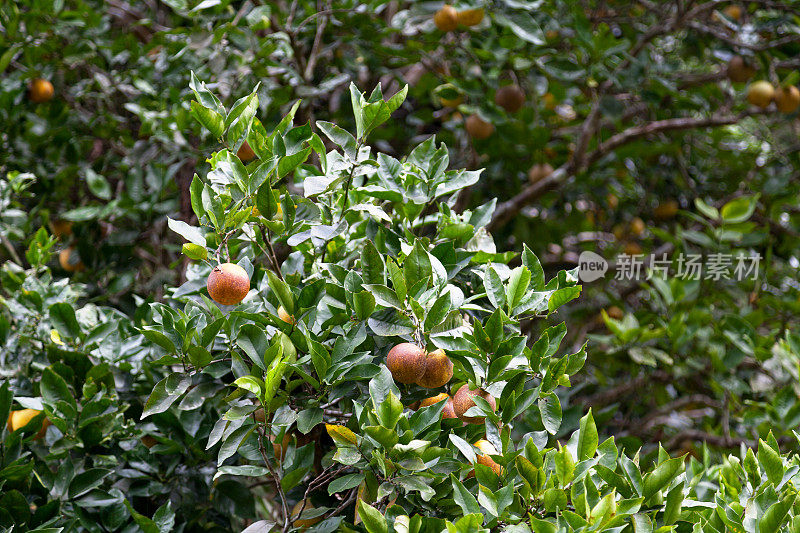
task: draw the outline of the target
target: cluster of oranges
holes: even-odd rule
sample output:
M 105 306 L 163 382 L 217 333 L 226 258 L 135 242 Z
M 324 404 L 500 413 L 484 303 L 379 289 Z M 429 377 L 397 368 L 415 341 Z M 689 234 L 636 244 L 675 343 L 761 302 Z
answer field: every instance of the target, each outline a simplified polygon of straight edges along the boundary
M 453 364 L 442 349 L 428 352 L 414 343 L 402 343 L 393 347 L 387 355 L 386 364 L 396 382 L 407 384 L 415 384 L 425 388 L 438 388 L 447 384 L 453 378 Z M 470 416 L 466 414 L 470 408 L 476 405 L 475 398 L 480 397 L 488 403 L 492 411 L 496 411 L 496 402 L 493 396 L 481 388 L 473 388 L 468 384 L 463 384 L 452 397 L 444 392 L 420 401 L 415 407 L 425 407 L 445 402 L 442 412 L 442 419 L 459 419 L 465 424 L 483 424 L 486 419 L 482 416 Z M 495 448 L 488 440 L 482 439 L 474 444 L 483 453 L 477 456 L 477 463 L 486 465 L 499 475 L 502 467 L 489 456 L 498 454 Z
M 750 84 L 747 90 L 746 97 L 749 103 L 762 109 L 766 109 L 774 102 L 778 111 L 785 113 L 792 113 L 800 107 L 800 89 L 792 85 L 778 86 L 777 88 L 767 80 L 757 80 Z M 727 74 L 730 81 L 740 83 L 747 82 L 753 78 L 758 71 L 742 57 L 737 55 L 730 59 L 727 68 Z

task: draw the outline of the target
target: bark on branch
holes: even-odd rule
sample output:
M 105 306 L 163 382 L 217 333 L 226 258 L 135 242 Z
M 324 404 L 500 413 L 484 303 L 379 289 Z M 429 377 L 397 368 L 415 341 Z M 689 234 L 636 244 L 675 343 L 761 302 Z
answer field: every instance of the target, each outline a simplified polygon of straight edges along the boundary
M 751 115 L 763 113 L 762 111 L 748 111 L 737 115 L 723 115 L 695 118 L 690 117 L 660 120 L 652 122 L 639 126 L 634 126 L 614 135 L 602 143 L 584 159 L 585 164 L 578 166 L 568 163 L 558 168 L 548 177 L 534 184 L 529 185 L 509 200 L 498 205 L 492 220 L 486 228 L 490 231 L 503 226 L 526 206 L 546 192 L 552 189 L 570 177 L 577 174 L 596 161 L 621 146 L 650 135 L 672 131 L 723 126 L 737 123 L 744 118 Z

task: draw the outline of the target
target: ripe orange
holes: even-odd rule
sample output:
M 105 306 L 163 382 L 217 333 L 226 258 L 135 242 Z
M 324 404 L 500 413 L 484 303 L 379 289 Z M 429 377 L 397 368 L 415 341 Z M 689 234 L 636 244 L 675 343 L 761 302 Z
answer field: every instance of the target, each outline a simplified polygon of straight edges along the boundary
M 751 84 L 747 93 L 747 99 L 751 104 L 763 109 L 769 106 L 775 94 L 775 89 L 768 81 L 760 80 Z
M 223 263 L 213 269 L 207 280 L 207 287 L 209 295 L 216 302 L 223 305 L 235 305 L 241 302 L 250 290 L 250 282 L 248 274 L 241 266 L 231 263 Z
M 256 155 L 247 141 L 245 141 L 237 151 L 237 155 L 242 162 L 246 163 L 250 161 L 256 157 Z
M 446 4 L 434 14 L 434 22 L 437 28 L 442 31 L 447 32 L 455 30 L 458 26 L 458 11 L 449 4 Z
M 784 113 L 793 113 L 800 105 L 800 90 L 794 86 L 780 87 L 775 93 L 774 98 L 778 110 Z
M 469 9 L 457 12 L 457 17 L 458 23 L 462 25 L 467 27 L 474 26 L 480 23 L 484 16 L 484 8 L 478 8 L 476 9 Z
M 34 78 L 29 85 L 29 96 L 31 101 L 35 103 L 44 103 L 50 101 L 54 95 L 54 87 L 50 81 L 40 78 Z
M 482 140 L 486 139 L 494 133 L 495 128 L 493 124 L 482 119 L 479 115 L 473 114 L 466 119 L 465 124 L 467 132 L 473 139 Z
M 426 351 L 415 344 L 406 342 L 397 345 L 392 348 L 387 355 L 386 361 L 386 365 L 392 374 L 394 380 L 400 383 L 408 384 L 417 383 L 422 377 L 425 371 L 426 365 Z
M 61 268 L 68 272 L 78 272 L 84 270 L 85 266 L 74 247 L 69 247 L 61 250 L 58 257 Z

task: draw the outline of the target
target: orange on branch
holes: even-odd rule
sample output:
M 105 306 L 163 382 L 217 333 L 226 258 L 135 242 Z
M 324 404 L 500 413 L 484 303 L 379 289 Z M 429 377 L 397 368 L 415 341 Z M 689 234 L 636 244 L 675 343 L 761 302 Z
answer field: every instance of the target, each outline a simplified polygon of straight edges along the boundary
M 54 87 L 50 81 L 40 78 L 35 78 L 30 82 L 29 89 L 29 96 L 31 101 L 35 103 L 44 103 L 50 101 L 54 95 Z
M 212 271 L 207 280 L 207 287 L 209 295 L 214 301 L 222 305 L 235 305 L 241 302 L 250 290 L 250 280 L 248 274 L 241 266 L 231 263 L 224 263 L 215 267 Z
M 435 13 L 433 18 L 436 26 L 440 31 L 449 32 L 455 30 L 458 26 L 458 11 L 449 4 L 446 4 Z
M 426 365 L 426 354 L 424 350 L 415 344 L 411 343 L 402 343 L 393 347 L 387 355 L 386 364 L 396 382 L 407 384 L 417 383 L 422 377 L 425 371 Z

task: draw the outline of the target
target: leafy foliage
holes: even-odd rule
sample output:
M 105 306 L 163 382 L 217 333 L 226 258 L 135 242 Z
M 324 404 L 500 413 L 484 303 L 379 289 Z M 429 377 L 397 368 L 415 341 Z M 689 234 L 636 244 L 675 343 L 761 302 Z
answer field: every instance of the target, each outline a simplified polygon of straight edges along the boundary
M 0 527 L 4 530 L 287 530 L 311 526 L 314 531 L 800 531 L 796 502 L 798 390 L 797 205 L 795 111 L 748 106 L 747 86 L 731 71 L 738 58 L 777 88 L 797 84 L 797 28 L 795 6 L 770 3 L 456 2 L 453 31 L 440 31 L 432 3 L 170 1 L 137 5 L 85 0 L 15 4 L 0 13 L 0 122 L 0 258 L 0 419 L 24 408 L 42 412 L 17 429 L 10 422 L 0 435 Z M 682 254 L 763 256 L 756 280 L 686 279 L 672 273 L 626 284 L 609 280 L 578 284 L 577 257 L 583 250 L 653 254 L 679 269 Z M 384 360 L 389 348 L 404 341 L 443 351 L 454 364 L 454 379 L 437 391 L 394 382 Z M 230 260 L 248 273 L 251 293 L 236 307 L 219 307 L 203 288 L 213 266 Z M 479 395 L 464 415 L 482 421 L 468 424 L 445 416 L 446 401 L 419 408 L 419 402 L 443 391 L 453 396 L 461 385 L 482 387 L 498 406 Z M 36 99 L 29 88 L 34 77 L 52 81 L 55 98 Z M 520 106 L 503 100 L 521 92 Z

